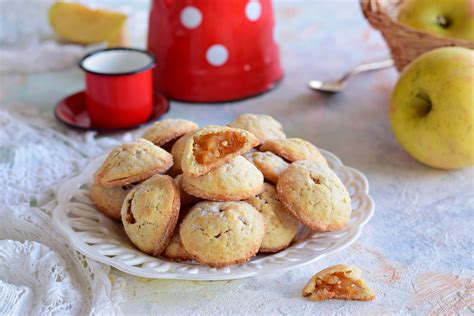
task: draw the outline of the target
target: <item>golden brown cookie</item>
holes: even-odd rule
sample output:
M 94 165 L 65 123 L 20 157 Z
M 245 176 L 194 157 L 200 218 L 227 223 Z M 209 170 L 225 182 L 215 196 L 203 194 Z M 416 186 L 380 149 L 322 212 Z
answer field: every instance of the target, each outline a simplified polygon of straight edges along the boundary
M 189 210 L 182 207 L 180 211 L 178 222 L 171 240 L 165 249 L 162 253 L 162 256 L 170 260 L 175 261 L 186 261 L 194 259 L 186 250 L 182 244 L 181 239 L 179 235 L 179 228 L 180 224 L 185 216 Z
M 168 152 L 148 141 L 149 140 L 140 139 L 133 142 L 120 145 L 114 148 L 109 154 L 100 168 L 96 172 L 94 176 L 97 183 L 105 187 L 109 187 L 125 185 L 141 181 L 150 177 L 155 174 L 166 172 L 171 166 L 173 162 L 173 158 Z
M 172 178 L 166 175 L 156 175 L 136 186 L 128 193 L 122 207 L 121 212 L 122 222 L 127 235 L 134 245 L 143 252 L 157 257 L 167 246 L 172 236 L 179 216 L 180 202 L 179 190 Z
M 183 135 L 194 131 L 198 129 L 198 125 L 192 121 L 181 119 L 166 119 L 153 123 L 153 125 L 146 130 L 142 137 L 152 142 L 156 145 L 162 147 Z
M 280 175 L 286 170 L 289 165 L 290 164 L 280 157 L 269 151 L 263 152 L 256 151 L 254 152 L 249 152 L 243 156 L 251 162 L 261 171 L 264 176 L 265 180 L 272 182 L 276 184 Z
M 247 160 L 241 156 L 237 156 L 231 161 L 219 167 L 200 177 L 194 177 L 184 174 L 182 181 L 184 190 L 190 194 L 207 200 L 220 201 L 231 201 L 242 200 L 258 194 L 263 190 L 263 185 L 264 181 L 262 173 L 252 164 Z
M 174 180 L 180 191 L 180 195 L 181 205 L 186 206 L 194 204 L 201 201 L 202 199 L 198 197 L 189 194 L 183 189 L 183 185 L 182 181 L 184 175 L 180 174 L 174 178 Z
M 177 225 L 177 226 L 171 240 L 165 249 L 162 253 L 162 256 L 167 259 L 174 261 L 179 261 L 177 262 L 184 261 L 193 260 L 193 257 L 187 252 L 182 243 L 179 234 L 179 225 Z
M 260 148 L 261 151 L 269 151 L 274 153 L 277 155 L 282 157 L 288 161 L 292 162 L 302 160 L 312 160 L 317 162 L 323 165 L 327 166 L 327 162 L 318 149 L 314 145 L 309 142 L 299 138 L 289 138 L 285 139 L 280 139 L 270 140 L 264 143 Z
M 213 267 L 221 267 L 232 264 L 242 263 L 247 261 L 256 254 L 261 244 L 265 230 L 265 222 L 263 216 L 249 204 L 245 202 L 206 202 L 197 203 L 190 211 L 184 219 L 180 226 L 180 233 L 181 241 L 185 248 L 198 262 Z
M 184 146 L 187 140 L 192 134 L 191 132 L 180 137 L 173 145 L 171 149 L 171 153 L 173 157 L 173 166 L 170 168 L 169 173 L 173 175 L 176 175 L 182 173 L 181 164 L 181 162 L 184 150 Z
M 233 158 L 239 155 L 247 152 L 252 148 L 259 145 L 258 139 L 250 132 L 243 130 L 234 128 L 219 126 L 208 126 L 193 133 L 191 137 L 185 143 L 181 165 L 182 170 L 185 175 L 194 177 L 201 176 L 218 167 L 228 162 Z
M 317 231 L 332 231 L 342 229 L 348 222 L 351 215 L 351 198 L 346 188 L 333 170 L 314 161 L 305 160 L 292 163 L 280 177 L 277 184 L 277 188 L 278 194 L 282 202 L 291 213 L 302 223 Z
M 302 295 L 315 301 L 320 301 L 334 298 L 335 299 L 355 300 L 366 301 L 374 300 L 376 298 L 375 294 L 361 278 L 361 271 L 357 268 L 340 264 L 324 269 L 313 276 L 303 290 Z
M 228 125 L 231 127 L 243 129 L 253 133 L 262 144 L 268 140 L 273 139 L 282 139 L 286 137 L 281 124 L 272 117 L 267 115 L 252 114 L 248 113 L 239 116 L 231 123 Z
M 265 182 L 264 191 L 260 194 L 247 200 L 245 200 L 264 216 L 267 226 L 265 233 L 265 235 L 260 248 L 260 252 L 277 252 L 286 248 L 287 248 L 298 232 L 299 227 L 299 223 L 284 206 L 280 201 L 278 195 L 274 186 Z
M 99 211 L 111 218 L 117 220 L 121 220 L 121 210 L 122 204 L 128 192 L 132 189 L 133 185 L 128 185 L 113 187 L 104 187 L 96 183 L 91 186 L 90 193 L 90 198 Z

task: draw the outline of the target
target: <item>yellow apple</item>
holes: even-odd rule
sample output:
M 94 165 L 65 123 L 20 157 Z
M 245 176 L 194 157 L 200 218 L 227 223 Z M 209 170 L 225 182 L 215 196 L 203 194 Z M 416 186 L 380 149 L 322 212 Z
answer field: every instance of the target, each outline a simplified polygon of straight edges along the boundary
M 407 66 L 402 73 L 392 93 L 389 112 L 391 127 L 396 138 L 402 147 L 417 160 L 433 167 L 445 169 L 453 169 L 466 167 L 474 165 L 474 50 L 458 47 L 444 47 L 429 52 L 420 56 Z
M 410 27 L 440 36 L 462 39 L 470 41 L 474 41 L 474 3 L 469 2 L 473 0 L 405 0 L 401 6 L 396 19 L 401 23 Z

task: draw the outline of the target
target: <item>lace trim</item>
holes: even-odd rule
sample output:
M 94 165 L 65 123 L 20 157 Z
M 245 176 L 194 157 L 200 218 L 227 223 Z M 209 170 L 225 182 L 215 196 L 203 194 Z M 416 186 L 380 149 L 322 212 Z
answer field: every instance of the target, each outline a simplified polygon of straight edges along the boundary
M 95 133 L 80 134 L 66 129 L 56 123 L 53 118 L 30 108 L 16 108 L 15 112 L 0 111 L 0 182 L 2 186 L 0 197 L 0 213 L 0 276 L 0 301 L 8 302 L 0 307 L 0 315 L 20 313 L 38 315 L 50 315 L 59 313 L 76 314 L 116 314 L 118 305 L 122 300 L 121 293 L 126 281 L 119 278 L 112 283 L 108 276 L 110 271 L 109 267 L 88 259 L 68 246 L 66 239 L 57 231 L 52 223 L 50 215 L 55 205 L 54 196 L 58 183 L 77 173 L 90 158 L 102 153 L 120 142 L 130 140 L 132 136 L 128 133 L 120 139 L 108 138 L 96 139 Z

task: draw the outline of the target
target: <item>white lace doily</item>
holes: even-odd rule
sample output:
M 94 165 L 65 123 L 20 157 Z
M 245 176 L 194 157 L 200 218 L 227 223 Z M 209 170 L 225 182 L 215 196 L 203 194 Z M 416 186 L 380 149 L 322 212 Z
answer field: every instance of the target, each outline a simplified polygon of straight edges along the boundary
M 64 312 L 76 314 L 80 312 L 81 293 L 73 285 L 73 281 L 66 268 L 64 261 L 53 251 L 40 243 L 29 241 L 22 242 L 10 240 L 1 240 L 0 245 L 0 273 L 4 278 L 1 286 L 3 295 L 0 295 L 0 301 L 4 304 L 0 314 L 4 315 L 17 314 L 50 314 Z
M 116 315 L 117 305 L 122 301 L 121 294 L 125 281 L 118 279 L 111 282 L 108 275 L 111 268 L 88 259 L 69 247 L 61 233 L 55 229 L 50 216 L 55 204 L 52 200 L 58 184 L 63 180 L 78 172 L 87 158 L 95 156 L 120 142 L 130 139 L 131 135 L 126 135 L 120 139 L 106 138 L 96 139 L 94 133 L 79 134 L 62 128 L 51 116 L 41 114 L 35 110 L 22 110 L 17 108 L 14 113 L 0 110 L 0 251 L 0 315 L 18 314 L 37 315 L 67 314 L 74 315 L 92 314 L 99 315 Z

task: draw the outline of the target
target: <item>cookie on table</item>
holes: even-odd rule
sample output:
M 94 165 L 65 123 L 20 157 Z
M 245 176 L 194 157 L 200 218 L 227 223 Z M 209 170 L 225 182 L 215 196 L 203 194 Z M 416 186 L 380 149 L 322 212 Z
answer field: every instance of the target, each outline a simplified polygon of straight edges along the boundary
M 94 182 L 90 190 L 90 198 L 91 200 L 100 212 L 109 217 L 116 220 L 121 220 L 121 208 L 126 196 L 133 187 L 133 185 L 128 185 L 113 187 L 104 187 Z
M 280 201 L 275 187 L 272 184 L 264 183 L 264 191 L 260 194 L 247 200 L 246 201 L 262 214 L 265 219 L 267 226 L 263 240 L 260 248 L 260 252 L 277 252 L 286 248 L 287 248 L 297 234 L 299 227 L 299 223 L 290 213 Z
M 101 166 L 94 175 L 96 182 L 102 186 L 107 187 L 120 186 L 142 181 L 158 173 L 163 173 L 167 171 L 173 163 L 173 158 L 169 153 L 147 140 L 141 139 L 132 142 L 123 144 L 116 147 L 111 151 Z
M 355 300 L 364 301 L 370 301 L 376 298 L 375 294 L 361 278 L 361 272 L 358 268 L 340 264 L 324 269 L 313 276 L 305 287 L 302 292 L 303 297 L 307 297 L 312 300 L 316 301 L 320 301 L 334 298 L 335 299 Z
M 309 142 L 299 138 L 288 138 L 286 139 L 280 139 L 270 140 L 264 143 L 260 148 L 261 151 L 270 151 L 283 158 L 290 162 L 302 160 L 312 160 L 317 162 L 323 165 L 327 166 L 327 162 L 318 149 L 314 145 Z
M 183 176 L 184 175 L 180 174 L 174 178 L 174 180 L 180 191 L 180 198 L 181 204 L 182 206 L 186 206 L 194 204 L 201 201 L 202 199 L 198 197 L 189 194 L 184 190 L 183 185 Z
M 180 213 L 177 225 L 176 225 L 174 233 L 169 243 L 162 253 L 163 257 L 173 261 L 186 261 L 194 259 L 186 250 L 183 245 L 179 233 L 179 228 L 180 224 L 185 216 L 189 210 L 182 207 Z
M 262 144 L 268 140 L 273 139 L 282 139 L 286 138 L 282 125 L 272 117 L 267 115 L 252 114 L 248 113 L 239 116 L 231 123 L 227 125 L 231 127 L 243 129 L 253 133 Z
M 244 155 L 244 157 L 254 164 L 262 173 L 265 179 L 266 180 L 276 184 L 280 175 L 286 170 L 289 165 L 290 164 L 280 157 L 269 151 L 263 152 L 256 151 L 254 152 L 250 152 Z
M 207 126 L 193 133 L 185 143 L 181 165 L 182 170 L 185 175 L 197 177 L 201 176 L 218 167 L 228 162 L 233 158 L 249 151 L 250 149 L 259 145 L 258 139 L 251 133 L 245 130 L 221 126 Z
M 250 205 L 245 202 L 213 202 L 205 201 L 197 204 L 191 209 L 184 219 L 180 226 L 180 233 L 181 241 L 185 249 L 192 255 L 194 259 L 203 264 L 213 267 L 219 267 L 246 262 L 258 252 L 265 232 L 265 221 L 262 215 Z
M 166 247 L 171 239 L 178 219 L 180 206 L 180 199 L 179 190 L 172 178 L 166 175 L 156 175 L 137 185 L 128 193 L 122 206 L 121 212 L 122 222 L 127 235 L 134 245 L 143 252 L 157 257 Z
M 183 119 L 166 119 L 153 123 L 145 132 L 142 137 L 152 142 L 156 145 L 162 147 L 185 134 L 192 132 L 198 129 L 198 125 L 191 121 Z
M 277 183 L 277 190 L 281 201 L 286 207 L 300 222 L 317 231 L 332 231 L 341 229 L 347 224 L 350 218 L 352 209 L 350 195 L 345 187 L 333 170 L 314 161 L 305 160 L 292 163 L 280 177 Z
M 176 175 L 182 173 L 181 165 L 181 161 L 183 156 L 184 148 L 184 146 L 187 140 L 192 134 L 193 133 L 187 133 L 176 140 L 171 149 L 171 153 L 173 157 L 173 166 L 170 168 L 169 173 L 173 175 Z
M 215 169 L 200 177 L 194 177 L 183 174 L 182 182 L 184 190 L 191 195 L 207 200 L 218 201 L 233 201 L 246 199 L 262 192 L 263 188 L 264 180 L 262 173 L 252 164 L 247 160 L 241 156 L 237 156 L 227 163 Z

